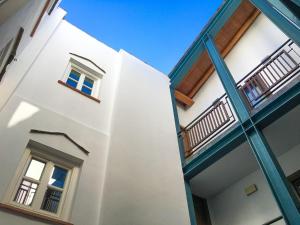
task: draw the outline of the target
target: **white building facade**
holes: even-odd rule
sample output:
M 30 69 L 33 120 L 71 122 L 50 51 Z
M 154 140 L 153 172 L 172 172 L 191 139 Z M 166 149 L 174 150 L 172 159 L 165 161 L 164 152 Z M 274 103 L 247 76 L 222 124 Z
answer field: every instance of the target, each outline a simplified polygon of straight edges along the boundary
M 172 110 L 168 77 L 123 50 L 117 52 L 64 20 L 66 12 L 58 7 L 59 1 L 44 1 L 30 0 L 21 2 L 15 1 L 3 1 L 0 9 L 9 15 L 1 14 L 0 39 L 1 59 L 1 66 L 4 70 L 0 85 L 0 139 L 1 144 L 0 151 L 1 166 L 0 179 L 0 225 L 59 224 L 95 225 L 102 224 L 189 224 L 189 219 Z M 20 39 L 19 28 L 23 30 Z M 13 60 L 7 60 L 11 54 Z
M 296 0 L 283 1 L 235 0 L 226 0 L 175 67 L 168 77 L 125 51 L 116 51 L 75 27 L 64 19 L 66 12 L 59 7 L 60 0 L 5 0 L 0 3 L 0 225 L 37 225 L 48 224 L 71 225 L 273 225 L 300 225 L 300 173 L 299 110 L 300 88 L 299 81 L 300 67 L 299 28 L 300 24 Z

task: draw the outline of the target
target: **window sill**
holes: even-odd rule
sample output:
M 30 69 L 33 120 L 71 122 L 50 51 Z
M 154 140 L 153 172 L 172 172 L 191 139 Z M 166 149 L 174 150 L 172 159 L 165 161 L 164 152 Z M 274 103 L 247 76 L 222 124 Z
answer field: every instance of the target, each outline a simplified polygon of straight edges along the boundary
M 31 211 L 17 207 L 12 205 L 1 203 L 0 204 L 0 209 L 11 212 L 17 214 L 27 217 L 42 221 L 44 221 L 52 224 L 63 225 L 75 225 L 72 223 L 68 222 L 55 218 L 49 217 L 51 216 L 44 215 Z
M 81 91 L 77 89 L 72 87 L 64 82 L 60 80 L 58 80 L 58 83 L 68 88 L 69 88 L 74 91 L 86 97 L 99 103 L 100 103 L 100 100 L 96 98 L 86 94 Z

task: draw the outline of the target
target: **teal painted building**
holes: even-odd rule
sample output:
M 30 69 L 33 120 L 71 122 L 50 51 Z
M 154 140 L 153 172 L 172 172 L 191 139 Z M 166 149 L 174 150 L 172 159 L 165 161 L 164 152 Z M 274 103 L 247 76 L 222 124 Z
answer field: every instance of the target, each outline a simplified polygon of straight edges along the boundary
M 300 81 L 299 77 L 300 71 L 300 36 L 299 1 L 249 0 L 251 1 L 229 0 L 224 2 L 169 75 L 171 82 L 170 88 L 172 97 L 174 114 L 178 136 L 178 140 L 189 208 L 191 224 L 205 225 L 266 224 L 286 224 L 293 225 L 300 224 L 299 203 L 300 164 L 299 155 L 300 134 L 299 125 Z

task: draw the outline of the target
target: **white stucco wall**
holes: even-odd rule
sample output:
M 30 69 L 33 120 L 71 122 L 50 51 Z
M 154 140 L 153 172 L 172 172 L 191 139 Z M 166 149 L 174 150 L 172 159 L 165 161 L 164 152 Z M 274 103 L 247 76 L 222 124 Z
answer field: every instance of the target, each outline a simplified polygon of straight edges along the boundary
M 281 213 L 277 205 L 269 187 L 261 171 L 255 171 L 227 188 L 220 193 L 208 199 L 208 203 L 212 222 L 212 225 L 260 225 L 281 215 Z M 300 153 L 300 145 L 298 145 L 287 152 L 278 157 L 279 162 L 287 177 L 300 169 L 299 163 Z M 252 184 L 256 184 L 258 191 L 248 197 L 244 192 L 244 188 Z M 284 220 L 275 224 L 284 225 Z
M 61 22 L 66 13 L 64 10 L 59 9 L 54 11 L 50 16 L 46 15 L 33 38 L 28 37 L 30 32 L 31 32 L 32 26 L 26 27 L 20 44 L 17 55 L 14 61 L 11 62 L 8 66 L 4 75 L 0 83 L 0 110 L 4 107 L 7 102 L 32 66 L 43 50 L 49 39 L 55 31 Z M 12 22 L 7 28 L 3 27 L 3 32 L 12 35 L 16 35 L 15 30 L 10 27 L 16 28 L 14 27 L 19 25 Z M 22 17 L 19 19 L 19 15 L 14 15 L 8 22 L 11 20 L 15 20 L 15 16 L 20 20 L 25 19 Z M 35 16 L 30 12 L 24 12 L 29 14 L 25 16 Z M 34 7 L 33 10 L 37 10 Z M 0 33 L 2 34 L 2 30 Z
M 123 51 L 121 51 L 120 79 L 118 85 L 113 117 L 112 129 L 104 194 L 104 201 L 102 205 L 100 224 L 121 225 L 164 225 L 168 224 L 177 225 L 189 225 L 189 220 L 182 173 L 178 151 L 175 128 L 169 91 L 169 81 L 167 77 L 154 69 Z
M 80 175 L 74 200 L 70 220 L 76 224 L 87 224 L 92 225 L 97 224 L 101 201 L 101 190 L 103 187 L 103 183 L 105 168 L 105 163 L 108 145 L 108 138 L 105 134 L 98 132 L 64 116 L 58 114 L 53 111 L 50 111 L 28 100 L 14 96 L 5 108 L 0 115 L 0 137 L 1 149 L 0 153 L 1 163 L 1 168 L 6 168 L 0 170 L 0 197 L 2 201 L 13 176 L 18 166 L 26 146 L 29 140 L 36 140 L 50 147 L 54 148 L 84 161 L 80 171 Z M 0 210 L 0 224 L 19 225 L 21 220 L 23 225 L 36 224 L 43 224 L 45 223 L 26 219 L 15 214 L 10 214 Z M 30 129 L 35 129 L 47 131 L 66 133 L 78 143 L 90 151 L 88 157 L 84 154 L 75 146 L 64 138 L 59 136 L 39 135 L 34 135 L 29 133 Z
M 286 35 L 279 30 L 268 18 L 261 14 L 226 57 L 225 61 L 235 80 L 238 81 L 241 79 L 260 63 L 265 57 L 273 52 L 288 39 Z M 178 111 L 180 122 L 182 126 L 185 126 L 204 111 L 208 107 L 219 97 L 225 92 L 219 79 L 215 71 L 208 80 L 193 98 L 194 102 L 193 106 L 185 110 L 179 106 Z
M 77 225 L 122 224 L 165 224 L 189 224 L 189 219 L 174 122 L 169 91 L 169 78 L 124 51 L 117 52 L 62 19 L 66 13 L 59 8 L 48 17 L 44 18 L 37 33 L 9 67 L 0 85 L 0 156 L 1 160 L 0 173 L 0 202 L 2 202 L 29 140 L 34 140 L 59 151 L 65 157 L 64 153 L 83 161 L 69 220 Z M 65 74 L 71 52 L 90 59 L 106 71 L 101 82 L 99 97 L 100 104 L 58 83 Z M 47 223 L 27 218 L 0 210 L 0 225 L 14 225 L 45 224 Z M 29 133 L 31 129 L 64 133 L 91 152 L 88 156 L 84 154 L 64 137 Z
M 34 0 L 27 0 L 27 2 L 23 0 L 24 3 L 20 5 L 22 7 L 17 10 L 10 9 L 14 13 L 7 18 L 4 23 L 0 24 L 0 50 L 7 44 L 9 40 L 15 38 L 20 27 L 23 27 L 24 29 L 23 37 L 20 43 L 17 53 L 20 53 L 31 40 L 30 34 L 37 19 L 44 5 L 44 1 Z M 5 10 L 6 2 L 3 6 L 3 10 Z
M 16 95 L 21 96 L 26 99 L 30 99 L 39 105 L 63 115 L 87 126 L 108 134 L 110 125 L 113 100 L 113 94 L 115 91 L 116 79 L 115 70 L 117 63 L 117 52 L 67 22 L 63 20 L 44 48 L 34 63 L 26 72 L 24 80 L 19 86 L 15 93 Z M 91 60 L 106 71 L 101 82 L 99 97 L 101 103 L 96 102 L 71 90 L 68 88 L 57 83 L 57 81 L 62 79 L 65 74 L 71 55 L 68 53 L 74 53 L 87 58 Z
M 0 90 L 2 97 L 0 101 L 1 110 L 0 119 L 0 150 L 1 166 L 0 179 L 0 202 L 4 199 L 9 184 L 17 168 L 26 146 L 30 140 L 35 140 L 69 155 L 83 160 L 76 192 L 71 210 L 69 221 L 79 224 L 94 225 L 98 224 L 101 205 L 108 148 L 110 126 L 113 102 L 116 89 L 115 88 L 118 75 L 115 71 L 117 67 L 119 58 L 117 52 L 67 22 L 62 19 L 65 14 L 64 10 L 58 9 L 52 13 L 50 17 L 44 18 L 37 33 L 13 63 L 9 67 L 0 85 Z M 106 71 L 101 83 L 100 92 L 101 103 L 96 102 L 57 83 L 63 77 L 70 59 L 70 52 L 80 55 L 92 60 Z M 5 212 L 0 210 L 0 224 L 9 224 L 14 225 L 21 224 L 45 224 L 44 222 L 36 221 Z M 54 132 L 63 132 L 91 152 L 87 157 L 78 148 L 63 137 L 47 135 L 34 135 L 29 133 L 31 129 Z

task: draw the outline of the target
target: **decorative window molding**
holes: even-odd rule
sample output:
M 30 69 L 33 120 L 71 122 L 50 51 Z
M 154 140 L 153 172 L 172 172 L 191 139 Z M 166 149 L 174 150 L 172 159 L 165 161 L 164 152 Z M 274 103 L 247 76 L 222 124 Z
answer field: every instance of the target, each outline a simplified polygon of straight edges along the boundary
M 7 208 L 11 210 L 19 212 L 22 214 L 31 216 L 50 221 L 55 221 L 59 224 L 70 224 L 68 221 L 71 209 L 74 194 L 79 173 L 79 165 L 71 161 L 59 157 L 55 154 L 51 154 L 50 151 L 44 151 L 29 144 L 25 150 L 14 177 L 2 202 L 0 208 Z
M 5 65 L 9 57 L 9 53 L 11 50 L 13 40 L 11 39 L 0 51 L 0 70 L 1 72 L 0 73 L 2 74 L 3 69 L 4 71 Z M 1 81 L 1 77 L 0 79 Z M 3 73 L 4 75 L 4 72 Z
M 71 57 L 65 73 L 61 80 L 58 81 L 59 83 L 64 85 L 79 93 L 96 101 L 100 103 L 99 97 L 100 87 L 101 81 L 105 72 L 104 70 L 99 67 L 90 60 L 74 54 L 73 53 Z
M 18 48 L 24 32 L 24 28 L 20 27 L 16 36 L 16 37 L 8 42 L 5 47 L 1 50 L 0 55 L 0 81 L 1 81 L 6 71 L 7 66 L 10 64 L 15 57 L 17 53 L 17 50 Z
M 46 1 L 42 9 L 42 10 L 37 19 L 30 34 L 30 37 L 33 37 L 37 30 L 42 20 L 45 13 L 50 6 L 51 0 L 46 0 Z
M 52 0 L 49 7 L 48 8 L 48 15 L 52 15 L 51 14 L 56 7 L 59 1 L 60 0 Z
M 66 134 L 61 132 L 56 132 L 41 130 L 32 129 L 31 128 L 30 133 L 36 134 L 40 134 L 55 135 L 63 136 L 64 137 L 72 143 L 79 149 L 84 153 L 87 155 L 90 153 L 89 151 L 80 145 L 70 137 Z

